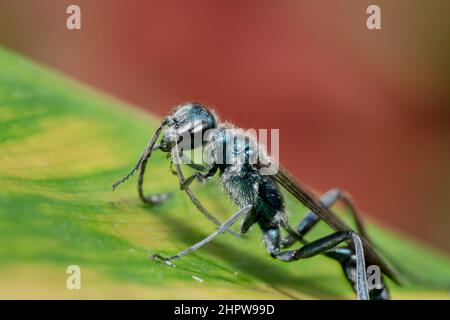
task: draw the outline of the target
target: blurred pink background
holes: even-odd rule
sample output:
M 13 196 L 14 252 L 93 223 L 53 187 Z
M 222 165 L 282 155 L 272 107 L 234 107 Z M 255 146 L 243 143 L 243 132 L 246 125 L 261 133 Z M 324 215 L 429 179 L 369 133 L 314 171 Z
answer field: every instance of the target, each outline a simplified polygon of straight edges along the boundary
M 222 117 L 246 128 L 280 128 L 281 160 L 301 181 L 321 190 L 339 187 L 350 192 L 367 214 L 384 224 L 407 233 L 445 251 L 450 252 L 450 23 L 450 1 L 440 1 L 212 1 L 38 0 L 1 0 L 0 5 L 0 44 L 20 52 L 95 87 L 157 114 L 164 115 L 175 105 L 188 100 L 198 100 L 215 107 Z M 80 5 L 82 13 L 82 31 L 66 30 L 66 7 L 70 4 Z M 382 14 L 382 30 L 371 31 L 366 28 L 366 9 L 369 4 L 379 4 Z

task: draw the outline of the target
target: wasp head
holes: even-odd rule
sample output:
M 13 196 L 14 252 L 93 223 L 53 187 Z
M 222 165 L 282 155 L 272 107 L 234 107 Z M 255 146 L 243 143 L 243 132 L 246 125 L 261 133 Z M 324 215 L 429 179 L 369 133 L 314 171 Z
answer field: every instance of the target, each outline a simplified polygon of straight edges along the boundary
M 160 142 L 160 151 L 169 152 L 173 147 L 177 143 L 180 148 L 186 150 L 194 149 L 203 145 L 203 134 L 208 130 L 217 128 L 217 120 L 215 115 L 209 110 L 200 104 L 198 103 L 185 103 L 175 108 L 175 109 L 164 121 L 165 128 L 163 136 Z

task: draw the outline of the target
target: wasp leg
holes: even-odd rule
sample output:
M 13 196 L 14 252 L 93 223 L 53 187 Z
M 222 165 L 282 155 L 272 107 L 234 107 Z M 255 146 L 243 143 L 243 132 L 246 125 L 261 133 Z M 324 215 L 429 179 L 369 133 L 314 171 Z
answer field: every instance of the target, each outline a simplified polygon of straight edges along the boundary
M 145 150 L 144 152 L 140 157 L 138 161 L 131 171 L 125 176 L 121 179 L 114 183 L 112 186 L 113 191 L 121 184 L 123 183 L 131 177 L 139 168 L 142 162 L 143 156 L 144 158 Z
M 202 172 L 207 172 L 208 170 L 208 168 L 207 167 L 203 165 L 195 164 L 186 163 L 185 165 L 191 168 L 192 168 L 197 171 Z M 173 161 L 171 164 L 170 170 L 173 175 L 177 175 L 177 174 L 176 170 L 172 168 L 173 164 Z
M 139 196 L 143 202 L 154 205 L 154 204 L 158 204 L 167 200 L 171 195 L 171 193 L 164 193 L 152 195 L 144 195 L 143 186 L 144 176 L 147 163 L 150 156 L 153 150 L 157 149 L 152 147 L 151 151 L 144 153 L 141 159 L 140 170 L 138 180 L 138 190 Z
M 187 185 L 184 189 L 191 201 L 200 212 L 208 219 L 218 226 L 221 226 L 221 222 L 202 205 L 200 201 L 195 195 L 193 191 Z M 175 173 L 178 177 L 180 184 L 180 186 L 184 184 L 186 180 L 183 173 L 180 163 L 179 158 L 176 153 L 177 148 L 172 149 L 172 157 L 177 161 L 172 162 L 175 166 Z M 237 237 L 240 237 L 240 234 L 230 229 L 227 231 Z
M 191 163 L 186 163 L 186 165 L 192 168 L 197 171 L 204 172 L 208 171 L 208 167 L 204 165 Z
M 240 209 L 234 214 L 225 222 L 219 227 L 219 229 L 204 239 L 185 250 L 173 256 L 169 257 L 164 257 L 158 254 L 152 256 L 153 259 L 160 260 L 166 262 L 171 262 L 171 261 L 182 257 L 198 249 L 206 244 L 212 240 L 220 234 L 228 230 L 231 226 L 234 223 L 242 216 L 250 210 L 253 206 L 247 206 Z
M 334 248 L 324 253 L 324 255 L 337 261 L 341 264 L 344 274 L 354 290 L 356 291 L 356 258 L 353 250 L 348 247 L 341 247 L 337 248 Z M 358 216 L 358 211 L 352 199 L 347 193 L 337 189 L 332 189 L 323 195 L 320 200 L 324 205 L 325 207 L 329 208 L 340 199 L 343 199 L 350 208 L 350 210 L 354 217 L 358 232 L 367 239 L 367 233 L 366 233 L 361 220 Z M 319 219 L 313 212 L 309 212 L 294 231 L 298 236 L 289 235 L 281 240 L 281 245 L 284 249 L 290 246 L 297 240 L 304 244 L 309 243 L 302 238 L 315 226 Z M 379 288 L 370 288 L 369 293 L 371 299 L 382 300 L 389 299 L 389 291 L 382 278 Z
M 335 247 L 346 240 L 352 240 L 355 248 L 356 266 L 356 290 L 358 299 L 365 300 L 369 299 L 366 275 L 365 262 L 362 244 L 359 236 L 354 231 L 339 231 L 311 242 L 296 250 L 280 250 L 281 237 L 279 228 L 270 228 L 272 229 L 263 230 L 264 238 L 264 243 L 269 254 L 273 257 L 282 261 L 289 262 L 312 257 L 316 255 L 325 253 L 329 250 Z
M 359 211 L 354 202 L 351 196 L 346 192 L 339 189 L 332 189 L 321 196 L 320 200 L 325 207 L 329 208 L 334 205 L 337 201 L 342 200 L 349 209 L 355 221 L 357 229 L 359 234 L 368 240 L 367 234 L 365 228 L 361 219 Z M 311 210 L 299 224 L 295 230 L 300 238 L 307 234 L 317 223 L 321 219 L 316 215 Z M 282 247 L 286 248 L 294 244 L 297 239 L 293 235 L 289 235 L 282 239 Z
M 139 196 L 143 202 L 151 204 L 155 204 L 159 203 L 168 199 L 170 195 L 169 193 L 160 194 L 156 195 L 145 196 L 143 192 L 143 182 L 146 165 L 153 151 L 154 151 L 160 148 L 159 145 L 156 145 L 156 142 L 160 134 L 166 123 L 164 120 L 159 126 L 150 140 L 147 147 L 144 150 L 137 163 L 129 173 L 123 178 L 118 181 L 112 185 L 112 189 L 115 190 L 115 188 L 128 179 L 140 168 L 140 171 L 138 181 L 138 190 Z
M 138 161 L 131 171 L 125 176 L 121 179 L 115 182 L 112 186 L 113 191 L 121 184 L 128 180 L 130 177 L 134 175 L 134 174 L 139 168 L 142 164 L 144 157 L 148 158 L 150 156 L 148 148 L 146 148 L 141 155 Z M 160 148 L 159 144 L 152 147 L 150 153 Z
M 356 293 L 356 257 L 352 249 L 348 247 L 338 247 L 329 250 L 323 254 L 334 260 L 338 261 L 341 265 L 345 275 L 351 286 Z M 383 277 L 380 277 L 380 282 L 373 287 L 369 287 L 369 295 L 371 300 L 388 300 L 390 297 L 389 290 L 384 282 Z
M 180 187 L 183 191 L 184 190 L 196 179 L 202 184 L 208 181 L 209 180 L 217 173 L 218 167 L 217 165 L 212 166 L 205 175 L 199 172 L 195 172 L 194 174 L 187 178 L 186 178 L 184 182 L 180 182 Z

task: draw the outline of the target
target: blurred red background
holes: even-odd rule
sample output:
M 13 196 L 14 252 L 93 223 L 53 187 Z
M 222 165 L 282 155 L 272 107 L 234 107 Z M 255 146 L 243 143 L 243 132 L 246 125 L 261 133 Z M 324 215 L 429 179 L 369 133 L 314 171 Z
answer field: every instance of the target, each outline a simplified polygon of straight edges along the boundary
M 198 100 L 215 107 L 222 117 L 246 128 L 280 128 L 281 160 L 299 179 L 320 190 L 340 187 L 352 193 L 361 208 L 376 220 L 428 242 L 446 251 L 450 251 L 450 40 L 450 1 L 431 1 L 211 1 L 39 0 L 1 0 L 0 5 L 0 44 L 9 47 L 111 94 L 160 115 L 166 114 L 172 106 L 188 100 Z M 82 31 L 66 30 L 66 9 L 69 4 L 79 4 L 82 15 Z M 381 6 L 382 30 L 371 31 L 366 28 L 366 8 L 370 3 Z

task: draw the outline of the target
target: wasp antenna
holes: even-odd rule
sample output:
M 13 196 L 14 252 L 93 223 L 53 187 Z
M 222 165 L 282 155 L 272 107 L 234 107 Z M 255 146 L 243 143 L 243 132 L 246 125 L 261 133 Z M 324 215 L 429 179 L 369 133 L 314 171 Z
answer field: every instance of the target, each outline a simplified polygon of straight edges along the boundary
M 159 149 L 161 147 L 159 145 L 155 145 L 156 141 L 158 138 L 162 129 L 165 125 L 166 124 L 166 120 L 164 120 L 157 129 L 152 137 L 149 142 L 146 148 L 145 148 L 138 161 L 131 171 L 124 177 L 116 182 L 112 185 L 112 190 L 114 191 L 117 187 L 118 186 L 130 178 L 139 168 L 145 159 L 146 159 L 150 156 L 152 151 L 156 149 Z

